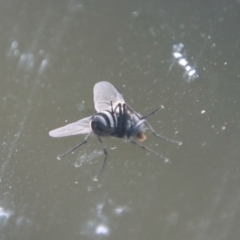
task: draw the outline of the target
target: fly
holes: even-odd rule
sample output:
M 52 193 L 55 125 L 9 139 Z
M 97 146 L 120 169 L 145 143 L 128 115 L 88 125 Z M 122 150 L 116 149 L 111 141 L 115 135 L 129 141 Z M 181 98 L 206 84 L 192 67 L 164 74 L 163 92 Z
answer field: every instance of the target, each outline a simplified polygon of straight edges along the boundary
M 98 139 L 102 147 L 105 157 L 101 168 L 95 180 L 97 180 L 104 168 L 108 154 L 106 148 L 102 142 L 101 137 L 111 136 L 119 138 L 125 138 L 132 143 L 144 149 L 157 155 L 166 160 L 166 158 L 147 147 L 139 143 L 146 139 L 144 132 L 146 125 L 153 135 L 164 140 L 180 145 L 183 143 L 166 138 L 155 132 L 151 125 L 146 120 L 146 118 L 152 115 L 161 108 L 159 107 L 149 114 L 143 117 L 134 110 L 124 101 L 123 97 L 112 84 L 106 81 L 103 81 L 96 83 L 93 89 L 94 99 L 94 105 L 96 113 L 91 116 L 89 116 L 78 121 L 56 129 L 49 132 L 50 137 L 63 137 L 75 135 L 85 134 L 86 136 L 83 142 L 82 142 L 58 157 L 59 159 L 73 151 L 77 148 L 88 142 L 90 136 L 94 134 Z M 134 141 L 135 138 L 138 142 Z

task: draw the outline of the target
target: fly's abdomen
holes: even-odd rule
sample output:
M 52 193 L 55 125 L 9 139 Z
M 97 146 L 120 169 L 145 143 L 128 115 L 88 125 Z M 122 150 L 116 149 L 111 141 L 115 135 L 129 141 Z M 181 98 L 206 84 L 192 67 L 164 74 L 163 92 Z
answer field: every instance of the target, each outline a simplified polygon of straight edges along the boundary
M 92 118 L 91 123 L 91 127 L 94 133 L 99 136 L 108 136 L 113 134 L 117 124 L 117 120 L 116 116 L 109 111 L 102 111 L 102 112 L 95 114 Z

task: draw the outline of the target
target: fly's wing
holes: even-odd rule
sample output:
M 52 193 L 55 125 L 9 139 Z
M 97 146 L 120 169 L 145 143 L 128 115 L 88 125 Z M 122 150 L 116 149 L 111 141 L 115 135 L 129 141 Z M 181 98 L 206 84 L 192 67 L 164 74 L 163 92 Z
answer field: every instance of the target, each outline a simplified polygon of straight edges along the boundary
M 90 124 L 90 123 L 92 116 L 90 116 L 85 118 L 84 118 L 78 121 L 67 125 L 56 129 L 49 132 L 49 135 L 52 137 L 63 137 L 82 134 L 87 134 L 91 132 L 92 130 Z
M 106 110 L 110 110 L 111 112 L 111 103 L 112 101 L 113 109 L 120 103 L 122 104 L 125 103 L 125 102 L 122 96 L 112 84 L 106 81 L 102 81 L 95 84 L 93 91 L 94 93 L 94 102 L 96 111 L 99 112 Z

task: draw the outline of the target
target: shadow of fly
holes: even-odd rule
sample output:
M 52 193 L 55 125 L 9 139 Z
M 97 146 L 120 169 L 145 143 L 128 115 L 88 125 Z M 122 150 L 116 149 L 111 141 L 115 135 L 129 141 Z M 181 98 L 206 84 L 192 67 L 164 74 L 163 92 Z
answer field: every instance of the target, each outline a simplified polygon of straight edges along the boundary
M 146 138 L 144 131 L 146 125 L 153 135 L 164 140 L 180 145 L 183 143 L 168 139 L 158 134 L 146 120 L 146 118 L 152 115 L 161 108 L 159 107 L 147 115 L 143 117 L 134 110 L 124 101 L 123 97 L 112 84 L 106 81 L 103 81 L 96 83 L 93 89 L 94 97 L 94 105 L 96 113 L 91 116 L 89 116 L 78 121 L 56 129 L 49 132 L 50 137 L 63 137 L 84 134 L 86 135 L 85 140 L 68 151 L 58 156 L 59 161 L 64 156 L 72 152 L 77 148 L 88 142 L 90 136 L 94 134 L 99 140 L 105 156 L 98 175 L 94 178 L 96 181 L 101 174 L 105 166 L 108 154 L 105 146 L 102 141 L 101 137 L 111 136 L 119 138 L 126 138 L 130 142 L 160 157 L 166 161 L 167 159 L 162 155 L 141 144 Z

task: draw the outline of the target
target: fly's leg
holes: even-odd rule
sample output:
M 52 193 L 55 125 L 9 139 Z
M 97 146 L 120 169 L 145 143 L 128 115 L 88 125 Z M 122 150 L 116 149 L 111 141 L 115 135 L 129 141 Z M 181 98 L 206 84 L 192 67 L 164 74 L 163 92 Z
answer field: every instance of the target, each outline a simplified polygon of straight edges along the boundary
M 153 111 L 149 114 L 143 117 L 139 116 L 137 112 L 132 108 L 128 105 L 126 104 L 125 104 L 127 107 L 128 108 L 140 119 L 138 120 L 142 120 L 146 118 L 147 118 L 157 112 L 161 107 L 159 107 Z
M 91 134 L 90 132 L 85 138 L 84 141 L 74 147 L 66 152 L 62 154 L 57 157 L 58 160 L 61 160 L 61 158 L 68 154 L 72 152 L 77 148 L 83 145 L 84 144 L 86 144 Z
M 148 127 L 152 133 L 153 135 L 166 141 L 174 143 L 179 145 L 180 147 L 182 144 L 183 143 L 179 141 L 175 141 L 162 136 L 160 134 L 156 133 L 152 126 L 146 121 L 145 122 L 145 123 Z
M 160 134 L 156 133 L 156 132 L 150 124 L 145 120 L 143 119 L 145 119 L 150 116 L 157 112 L 161 107 L 159 107 L 149 114 L 143 117 L 141 117 L 128 105 L 126 105 L 132 112 L 136 114 L 136 116 L 140 119 L 138 120 L 144 120 L 144 123 L 146 123 L 146 124 L 149 128 L 153 135 L 166 141 L 174 143 L 179 145 L 180 147 L 182 144 L 183 143 L 179 141 L 175 141 L 162 136 Z
M 117 108 L 119 108 L 119 112 L 121 112 L 121 105 L 123 104 L 119 103 L 115 108 L 113 111 L 114 112 L 116 112 Z
M 164 157 L 163 155 L 156 152 L 145 146 L 134 141 L 130 139 L 129 141 L 135 145 L 136 145 L 141 148 L 150 152 L 158 156 L 164 160 L 164 162 L 169 162 L 169 159 Z
M 113 109 L 113 105 L 111 100 L 110 99 L 111 109 L 111 113 L 113 114 L 114 113 Z
M 105 156 L 104 159 L 103 163 L 99 172 L 97 176 L 96 177 L 95 176 L 93 180 L 96 181 L 98 181 L 98 179 L 101 174 L 102 173 L 105 166 L 108 154 L 106 148 L 103 143 L 100 137 L 98 137 L 98 139 L 100 143 L 103 150 Z
M 154 111 L 149 114 L 145 116 L 140 118 L 142 120 L 149 117 L 150 116 L 157 112 L 160 108 L 159 106 L 158 108 L 154 110 Z

